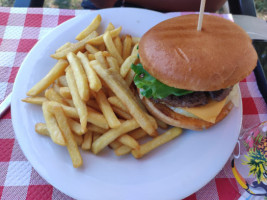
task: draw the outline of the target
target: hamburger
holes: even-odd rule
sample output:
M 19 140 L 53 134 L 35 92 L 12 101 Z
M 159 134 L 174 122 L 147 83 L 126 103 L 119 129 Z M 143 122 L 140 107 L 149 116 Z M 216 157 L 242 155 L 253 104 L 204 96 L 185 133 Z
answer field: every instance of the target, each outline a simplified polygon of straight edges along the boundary
M 134 78 L 134 82 L 138 90 L 140 96 L 148 111 L 157 118 L 170 125 L 195 130 L 199 130 L 206 129 L 216 124 L 226 117 L 238 100 L 238 82 L 242 80 L 252 72 L 256 65 L 257 59 L 257 54 L 252 45 L 251 39 L 243 29 L 231 21 L 212 15 L 204 15 L 202 27 L 202 31 L 197 31 L 198 15 L 194 14 L 172 18 L 158 24 L 145 33 L 141 39 L 138 48 L 140 63 L 131 66 L 136 74 Z

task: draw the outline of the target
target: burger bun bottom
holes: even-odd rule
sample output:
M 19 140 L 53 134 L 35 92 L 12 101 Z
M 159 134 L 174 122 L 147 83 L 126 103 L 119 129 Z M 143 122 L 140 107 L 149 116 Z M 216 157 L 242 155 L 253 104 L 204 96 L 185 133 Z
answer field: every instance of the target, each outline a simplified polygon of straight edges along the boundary
M 148 110 L 153 116 L 166 123 L 173 126 L 188 129 L 195 130 L 200 131 L 198 130 L 208 129 L 222 120 L 229 114 L 234 105 L 231 101 L 225 105 L 220 113 L 217 117 L 215 123 L 208 122 L 201 119 L 189 117 L 176 113 L 165 105 L 160 103 L 155 103 L 144 97 L 143 96 L 142 100 Z

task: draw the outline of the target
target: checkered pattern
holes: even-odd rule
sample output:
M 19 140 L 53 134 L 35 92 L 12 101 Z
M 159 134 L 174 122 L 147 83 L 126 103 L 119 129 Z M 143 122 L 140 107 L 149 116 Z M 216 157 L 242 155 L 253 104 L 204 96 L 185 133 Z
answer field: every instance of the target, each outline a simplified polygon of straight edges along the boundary
M 26 55 L 36 43 L 41 38 L 59 24 L 77 15 L 90 12 L 89 10 L 70 10 L 43 8 L 8 8 L 0 7 L 0 103 L 11 92 L 16 75 L 21 64 Z M 10 110 L 0 119 L 0 195 L 1 199 L 14 200 L 19 199 L 72 199 L 49 184 L 33 169 L 31 165 L 24 156 L 15 138 L 12 126 Z M 186 198 L 186 200 L 204 200 L 208 199 L 219 200 L 238 199 L 242 191 L 236 182 L 231 172 L 230 162 L 228 162 L 220 173 L 211 181 L 205 186 L 197 192 Z M 243 108 L 244 112 L 243 121 L 243 125 L 246 129 L 267 119 L 267 107 L 259 91 L 256 83 L 254 74 L 252 74 L 240 83 L 240 87 L 242 92 Z M 175 16 L 188 13 L 167 13 L 171 16 Z M 225 18 L 229 18 L 229 15 L 224 15 Z

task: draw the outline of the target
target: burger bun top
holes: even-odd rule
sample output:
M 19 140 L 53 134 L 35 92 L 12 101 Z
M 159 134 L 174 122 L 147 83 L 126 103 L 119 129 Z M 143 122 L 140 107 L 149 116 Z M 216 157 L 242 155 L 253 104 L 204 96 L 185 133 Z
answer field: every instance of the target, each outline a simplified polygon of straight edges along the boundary
M 257 58 L 257 54 L 247 33 L 240 27 L 234 23 L 223 18 L 211 15 L 204 15 L 203 19 L 202 30 L 197 32 L 198 14 L 193 14 L 176 17 L 169 19 L 158 24 L 145 33 L 141 39 L 139 45 L 139 56 L 145 70 L 161 82 L 169 86 L 182 89 L 197 91 L 213 91 L 229 87 L 234 85 L 249 75 L 256 66 Z

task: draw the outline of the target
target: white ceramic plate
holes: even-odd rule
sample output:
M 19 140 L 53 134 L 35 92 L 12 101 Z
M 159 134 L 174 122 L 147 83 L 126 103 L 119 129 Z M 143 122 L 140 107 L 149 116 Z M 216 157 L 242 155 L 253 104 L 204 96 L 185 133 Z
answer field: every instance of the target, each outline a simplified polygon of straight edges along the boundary
M 111 150 L 107 149 L 98 156 L 85 152 L 81 152 L 85 163 L 81 169 L 74 169 L 66 148 L 56 145 L 47 137 L 38 135 L 34 130 L 34 125 L 38 122 L 44 122 L 40 106 L 27 104 L 19 100 L 26 97 L 26 92 L 47 73 L 56 62 L 50 56 L 58 47 L 68 41 L 74 41 L 75 36 L 99 13 L 103 20 L 103 30 L 110 21 L 117 27 L 122 24 L 124 33 L 128 33 L 134 36 L 140 36 L 153 26 L 168 17 L 163 14 L 151 11 L 139 9 L 119 8 L 101 10 L 70 20 L 51 31 L 45 38 L 38 42 L 25 59 L 20 69 L 15 82 L 12 98 L 12 120 L 17 139 L 26 157 L 41 176 L 58 189 L 70 196 L 79 199 L 181 199 L 195 192 L 211 180 L 223 167 L 233 150 L 237 140 L 241 126 L 242 118 L 242 106 L 233 109 L 227 118 L 214 127 L 206 131 L 198 132 L 186 130 L 179 138 L 155 150 L 140 160 L 136 160 L 132 156 L 116 157 Z

